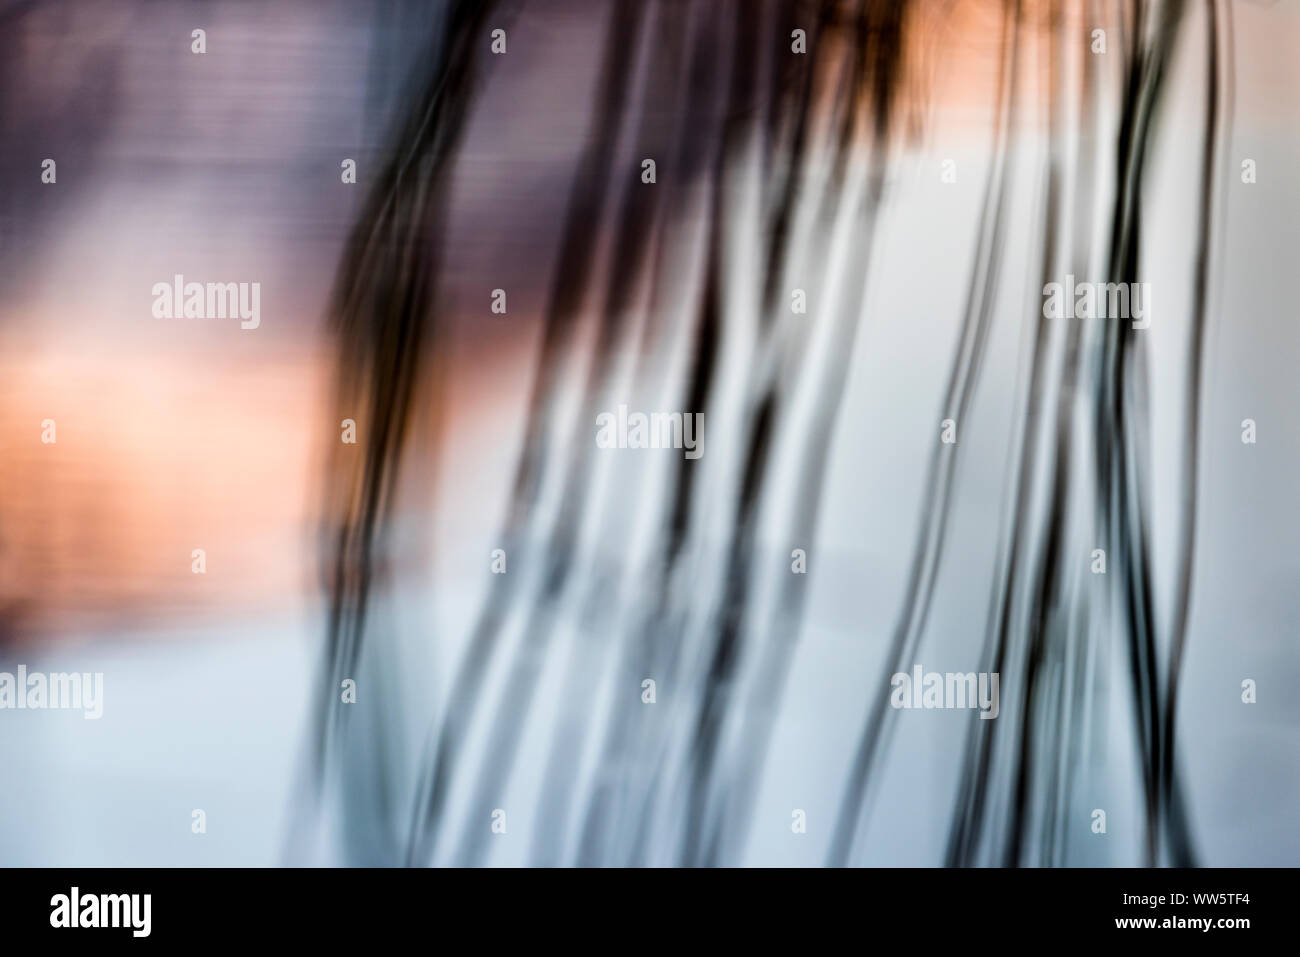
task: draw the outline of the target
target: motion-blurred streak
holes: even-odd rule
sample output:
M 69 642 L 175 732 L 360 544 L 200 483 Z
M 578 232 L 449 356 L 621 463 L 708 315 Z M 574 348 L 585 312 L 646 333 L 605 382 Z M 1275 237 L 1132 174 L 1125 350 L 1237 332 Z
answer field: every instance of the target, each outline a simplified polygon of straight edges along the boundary
M 341 356 L 338 415 L 357 418 L 365 451 L 360 465 L 334 453 L 331 609 L 314 767 L 317 791 L 340 786 L 349 859 L 475 865 L 488 860 L 491 832 L 464 822 L 486 820 L 515 776 L 544 671 L 566 648 L 539 781 L 529 857 L 535 863 L 720 865 L 740 860 L 804 620 L 809 580 L 780 571 L 762 541 L 813 542 L 821 523 L 833 438 L 868 308 L 872 262 L 905 125 L 911 53 L 927 4 L 847 0 L 711 4 L 664 0 L 606 10 L 588 131 L 579 147 L 542 319 L 519 454 L 498 539 L 516 572 L 492 577 L 415 771 L 397 767 L 385 717 L 374 714 L 350 733 L 334 689 L 367 657 L 389 707 L 396 701 L 397 646 L 361 640 L 382 617 L 372 601 L 419 374 L 439 300 L 439 262 L 450 165 L 469 118 L 490 7 L 452 2 L 423 93 L 413 102 L 343 260 L 335 302 Z M 1178 677 L 1185 646 L 1195 543 L 1200 386 L 1214 237 L 1214 177 L 1221 122 L 1220 14 L 1209 0 L 1202 180 L 1189 356 L 1179 389 L 1187 435 L 1166 662 L 1159 659 L 1147 492 L 1151 474 L 1146 344 L 1123 323 L 1061 326 L 1038 311 L 1022 324 L 1027 348 L 1019 376 L 980 662 L 1004 678 L 1003 720 L 971 724 L 956 785 L 945 858 L 950 865 L 1070 863 L 1076 856 L 1063 822 L 1076 812 L 1077 759 L 1097 745 L 1099 634 L 1116 611 L 1125 641 L 1144 799 L 1146 863 L 1195 859 L 1174 753 Z M 989 154 L 963 302 L 939 413 L 964 425 L 973 416 L 1003 291 L 1025 95 L 1045 78 L 1046 135 L 1040 235 L 1030 270 L 1044 289 L 1063 266 L 1089 274 L 1092 225 L 1109 205 L 1108 282 L 1138 282 L 1144 172 L 1187 3 L 1135 0 L 1123 7 L 1113 195 L 1106 195 L 1094 152 L 1102 141 L 1103 66 L 1065 51 L 1088 38 L 1089 20 L 1058 0 L 1003 0 Z M 920 516 L 884 661 L 886 678 L 922 659 L 959 496 L 966 445 L 930 450 Z M 708 412 L 709 455 L 650 470 L 598 455 L 587 431 L 600 409 L 630 397 Z M 897 723 L 889 681 L 867 678 L 866 710 L 848 764 L 825 859 L 835 866 L 860 862 L 874 795 Z M 1112 571 L 1099 595 L 1086 591 L 1077 557 L 1090 538 L 1107 543 Z M 654 711 L 606 703 L 650 674 L 673 690 Z M 648 540 L 634 544 L 609 488 L 642 502 L 654 517 Z M 653 154 L 665 159 L 655 188 L 615 176 Z M 816 290 L 824 309 L 805 319 L 784 300 L 793 286 Z M 794 23 L 806 27 L 807 53 L 791 64 L 779 55 Z M 508 656 L 506 634 L 517 619 L 524 631 Z M 409 834 L 391 825 L 410 809 Z
M 608 281 L 601 312 L 592 365 L 587 370 L 582 400 L 576 405 L 572 428 L 574 453 L 565 472 L 559 512 L 547 550 L 562 561 L 548 571 L 547 580 L 534 605 L 535 613 L 558 602 L 556 593 L 580 577 L 571 574 L 579 560 L 579 527 L 593 510 L 585 507 L 598 466 L 596 445 L 585 442 L 586 431 L 606 400 L 615 405 L 619 381 L 614 368 L 620 345 L 625 349 L 636 336 L 641 342 L 640 356 L 657 316 L 638 298 L 640 282 L 646 273 L 655 281 L 663 253 L 663 190 L 646 190 L 624 185 L 616 222 L 612 261 L 620 265 Z M 610 645 L 618 644 L 603 637 L 619 623 L 612 603 L 602 597 L 623 567 L 621 555 L 608 555 L 613 571 L 588 560 L 581 569 L 588 577 L 578 625 L 544 773 L 538 819 L 565 821 L 573 799 L 594 695 Z M 644 81 L 645 98 L 664 98 L 676 108 L 664 114 L 641 105 L 632 159 L 649 155 L 662 142 L 680 141 L 685 132 L 673 118 L 686 116 L 685 102 L 692 92 L 686 82 L 685 51 L 689 45 L 697 59 L 707 47 L 698 41 L 698 5 L 665 4 L 658 7 Z M 534 864 L 549 865 L 561 862 L 567 827 L 539 828 L 531 853 Z M 599 512 L 595 517 L 597 534 L 614 532 L 611 516 Z M 639 362 L 636 372 L 644 374 L 647 369 Z M 634 379 L 631 388 L 645 387 Z
M 555 432 L 556 396 L 564 349 L 570 344 L 590 269 L 596 240 L 595 229 L 607 190 L 620 120 L 631 79 L 625 63 L 626 51 L 633 46 L 644 10 L 641 4 L 618 5 L 610 16 L 596 110 L 591 135 L 573 184 L 556 278 L 544 321 L 544 338 L 538 361 L 523 449 L 516 473 L 509 514 L 502 538 L 508 556 L 528 548 L 541 477 Z M 408 863 L 428 862 L 434 851 L 452 778 L 457 768 L 467 732 L 465 724 L 478 708 L 482 683 L 516 592 L 517 576 L 496 577 L 470 642 L 469 651 L 456 673 L 452 695 L 432 744 L 430 767 L 422 779 L 408 850 Z M 513 747 L 514 739 L 500 742 L 505 747 Z
M 1130 642 L 1130 664 L 1142 752 L 1146 798 L 1146 862 L 1152 866 L 1158 862 L 1164 837 L 1175 863 L 1187 865 L 1192 862 L 1172 761 L 1165 765 L 1162 756 L 1169 730 L 1161 722 L 1159 665 L 1156 646 L 1154 599 L 1149 561 L 1150 535 L 1145 499 L 1149 473 L 1147 370 L 1145 357 L 1126 324 L 1114 323 L 1107 326 L 1096 393 L 1098 477 L 1101 521 L 1116 548 L 1122 589 L 1117 597 Z M 1155 10 L 1154 36 L 1148 41 L 1144 36 L 1148 11 L 1143 3 L 1135 7 L 1132 26 L 1133 52 L 1129 61 L 1119 140 L 1120 179 L 1112 222 L 1111 256 L 1106 274 L 1115 281 L 1135 281 L 1139 275 L 1139 262 L 1143 175 L 1157 108 L 1160 103 L 1173 45 L 1183 18 L 1185 3 L 1164 3 Z M 1176 799 L 1166 806 L 1161 794 L 1173 793 Z M 1207 135 L 1212 139 L 1214 117 L 1211 109 Z M 1168 787 L 1160 780 L 1163 774 L 1170 776 Z
M 331 599 L 322 690 L 318 696 L 313 771 L 316 795 L 331 780 L 331 762 L 338 765 L 349 835 L 355 837 L 352 858 L 392 863 L 398 853 L 383 829 L 405 802 L 391 791 L 395 778 L 388 733 L 382 723 L 362 741 L 347 738 L 347 715 L 338 691 L 344 679 L 356 675 L 371 606 L 377 540 L 384 535 L 421 363 L 438 280 L 437 267 L 449 169 L 469 111 L 479 56 L 478 34 L 495 7 L 491 4 L 458 0 L 449 5 L 445 24 L 434 42 L 427 83 L 395 135 L 375 190 L 371 190 L 343 257 L 332 308 L 341 359 L 337 392 L 338 420 L 353 418 L 365 439 L 360 463 L 348 446 L 336 446 L 325 533 L 333 560 L 329 584 Z M 397 691 L 380 669 L 375 700 L 388 701 Z
M 1004 5 L 1001 64 L 996 101 L 994 155 L 985 188 L 974 259 L 959 340 L 941 413 L 959 423 L 963 419 L 979 377 L 992 302 L 999 275 L 1004 198 L 1009 178 L 1008 142 L 1014 124 L 1018 76 L 1022 6 L 1019 0 L 1008 0 Z M 960 443 L 956 448 L 935 447 L 927 473 L 927 501 L 935 503 L 926 512 L 912 559 L 904 602 L 894 629 L 889 674 L 903 671 L 915 656 L 928 613 L 949 520 L 952 486 L 959 460 Z M 859 741 L 838 815 L 828 863 L 841 866 L 852 860 L 874 764 L 896 715 L 889 707 L 890 685 L 881 683 Z
M 809 439 L 797 445 L 792 458 L 806 464 L 790 496 L 795 504 L 786 539 L 793 542 L 814 534 L 825 459 L 862 310 L 864 278 L 851 279 L 868 261 L 882 191 L 901 54 L 905 4 L 880 7 L 862 4 L 843 32 L 854 47 L 844 119 L 835 148 L 836 159 L 820 219 L 826 236 L 844 237 L 843 246 L 835 252 L 837 271 L 828 270 L 840 290 L 823 365 L 809 370 L 810 360 L 793 348 L 783 357 L 781 372 L 760 383 L 764 390 L 757 402 L 761 422 L 771 403 L 787 443 L 806 430 Z M 741 496 L 727 575 L 737 590 L 728 589 L 705 690 L 705 698 L 692 746 L 692 779 L 702 796 L 712 787 L 721 793 L 706 802 L 698 797 L 699 814 L 689 815 L 688 822 L 703 823 L 703 834 L 688 833 L 685 846 L 696 855 L 691 863 L 715 865 L 723 861 L 724 828 L 732 846 L 744 833 L 749 814 L 747 804 L 768 737 L 790 651 L 798 636 L 806 582 L 789 575 L 777 596 L 775 628 L 756 628 L 743 620 L 751 576 L 755 511 L 760 496 L 773 496 L 769 442 L 756 422 L 747 462 L 756 464 L 758 491 Z M 804 376 L 816 382 L 817 396 L 810 425 L 799 431 L 789 421 L 792 401 Z M 723 725 L 730 720 L 747 722 L 741 758 L 720 759 L 718 752 Z M 742 633 L 758 658 L 758 675 L 745 695 L 737 679 Z M 864 153 L 863 176 L 847 177 L 849 158 Z M 715 783 L 719 763 L 726 769 Z M 842 278 L 846 263 L 850 279 Z
M 687 589 L 698 555 L 689 547 L 694 515 L 698 513 L 696 469 L 684 466 L 674 470 L 664 506 L 664 522 L 657 528 L 647 557 L 634 573 L 638 581 L 649 583 L 619 630 L 616 678 L 634 686 L 651 673 L 676 677 L 681 659 Z M 614 710 L 598 752 L 597 775 L 586 800 L 577 859 L 584 864 L 623 860 L 639 822 L 648 822 L 647 807 L 661 760 L 663 735 L 653 727 L 644 709 Z M 668 224 L 686 221 L 692 202 L 710 194 L 709 183 L 696 184 L 700 168 L 718 161 L 723 137 L 716 133 L 716 113 L 725 107 L 725 77 L 717 76 L 716 52 L 725 32 L 718 7 L 694 4 L 696 27 L 687 99 L 675 135 L 669 205 L 660 234 L 662 244 L 668 240 Z M 638 394 L 650 403 L 665 392 L 667 342 L 673 337 L 659 316 L 676 302 L 693 320 L 685 331 L 689 341 L 689 379 L 679 388 L 686 409 L 704 406 L 716 354 L 716 278 L 706 263 L 703 273 L 674 296 L 670 258 L 661 250 L 651 289 L 645 333 L 639 343 L 635 379 L 642 384 Z M 709 217 L 695 246 L 707 250 L 713 248 L 715 220 Z M 687 133 L 700 127 L 711 131 L 701 150 Z
M 544 556 L 540 583 L 531 603 L 526 650 L 511 662 L 508 683 L 492 718 L 488 749 L 493 761 L 480 772 L 470 806 L 488 814 L 512 767 L 513 748 L 517 746 L 546 651 L 552 647 L 560 604 L 577 573 L 584 572 L 594 578 L 599 572 L 584 565 L 579 541 L 584 521 L 590 512 L 590 488 L 597 464 L 598 448 L 586 440 L 590 426 L 614 388 L 615 361 L 620 348 L 635 333 L 633 298 L 649 250 L 658 191 L 636 188 L 646 184 L 622 185 L 613 228 L 611 274 L 592 283 L 605 286 L 589 363 L 583 375 L 567 432 L 572 436 L 567 465 L 562 468 L 558 512 L 549 533 L 544 533 Z M 650 59 L 640 74 L 640 101 L 629 110 L 633 118 L 636 148 L 625 168 L 630 168 L 663 141 L 667 117 L 651 107 L 665 92 L 663 78 L 674 74 L 683 22 L 681 6 L 646 4 Z M 565 683 L 560 700 L 574 710 L 560 716 L 555 738 L 556 748 L 570 751 L 569 758 L 558 757 L 544 783 L 568 779 L 551 777 L 576 764 L 583 724 L 575 706 L 583 699 L 584 669 L 600 651 L 584 646 L 581 637 L 570 661 L 576 666 Z M 455 860 L 463 864 L 477 864 L 486 839 L 482 830 L 465 833 Z M 563 814 L 564 806 L 558 793 L 540 804 L 545 819 Z M 627 45 L 628 54 L 635 57 L 636 45 Z M 562 835 L 563 827 L 546 830 Z
M 1197 537 L 1197 508 L 1200 490 L 1200 462 L 1206 330 L 1217 219 L 1215 213 L 1218 173 L 1227 165 L 1219 161 L 1231 141 L 1232 95 L 1224 95 L 1224 86 L 1230 87 L 1233 71 L 1231 31 L 1232 9 L 1229 0 L 1212 0 L 1206 0 L 1206 86 L 1205 129 L 1201 160 L 1201 192 L 1197 225 L 1197 242 L 1190 344 L 1188 352 L 1184 410 L 1186 453 L 1180 473 L 1185 477 L 1180 497 L 1179 539 L 1176 547 L 1177 575 L 1170 629 L 1169 660 L 1162 722 L 1166 737 L 1159 758 L 1160 800 L 1164 802 L 1172 860 L 1190 863 L 1194 857 L 1184 793 L 1177 776 L 1176 725 L 1179 684 L 1182 671 L 1192 590 Z
M 1294 357 L 1300 352 L 1289 281 L 1300 203 L 1285 174 L 1297 166 L 1300 4 L 1230 0 L 159 0 L 0 0 L 0 672 L 104 674 L 101 718 L 0 707 L 0 863 L 42 865 L 1053 866 L 1293 864 L 1300 853 L 1300 698 L 1294 623 L 1300 616 Z M 151 310 L 151 288 L 178 275 L 260 289 L 259 326 Z M 1076 281 L 1115 300 L 1143 285 L 1141 321 L 1043 302 Z M 657 417 L 666 442 L 608 442 L 609 410 Z M 206 839 L 176 809 L 203 810 Z

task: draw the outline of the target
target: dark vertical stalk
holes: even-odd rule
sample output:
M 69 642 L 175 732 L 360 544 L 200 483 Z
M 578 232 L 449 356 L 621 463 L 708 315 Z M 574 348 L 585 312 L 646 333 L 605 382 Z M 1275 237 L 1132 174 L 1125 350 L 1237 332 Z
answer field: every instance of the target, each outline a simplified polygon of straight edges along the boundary
M 1009 182 L 1008 144 L 1014 122 L 1019 65 L 1019 40 L 1022 12 L 1020 0 L 1008 0 L 1003 5 L 1004 16 L 994 122 L 994 159 L 986 182 L 963 320 L 942 412 L 961 422 L 978 380 L 1000 266 L 1004 201 Z M 910 566 L 904 599 L 895 622 L 886 675 L 898 672 L 914 649 L 924 628 L 950 514 L 951 488 L 962 445 L 951 448 L 935 447 L 928 466 L 924 502 L 932 503 L 925 511 Z M 863 817 L 870 774 L 893 722 L 888 679 L 881 681 L 864 722 L 842 796 L 827 860 L 833 866 L 845 866 L 851 859 Z
M 528 539 L 521 531 L 530 518 L 551 440 L 562 359 L 572 337 L 596 246 L 596 227 L 605 199 L 617 137 L 618 121 L 624 109 L 630 84 L 625 52 L 634 42 L 643 12 L 641 4 L 617 4 L 610 15 L 603 60 L 596 86 L 597 98 L 589 138 L 573 182 L 554 284 L 544 319 L 543 341 L 529 403 L 523 451 L 518 464 L 503 541 L 508 553 Z M 441 727 L 433 741 L 428 769 L 417 795 L 407 861 L 412 864 L 430 860 L 452 778 L 465 740 L 465 730 L 480 696 L 482 685 L 515 591 L 516 575 L 495 576 L 463 661 L 459 665 Z

